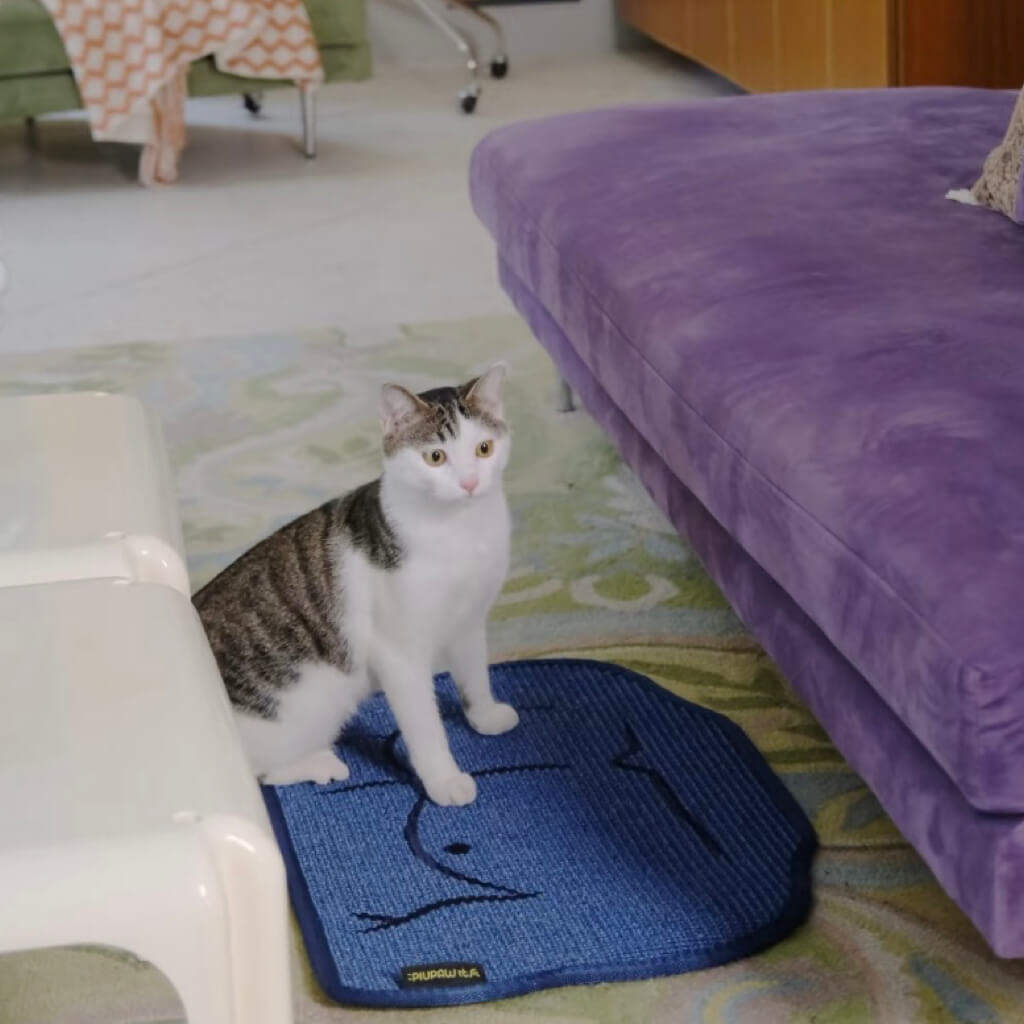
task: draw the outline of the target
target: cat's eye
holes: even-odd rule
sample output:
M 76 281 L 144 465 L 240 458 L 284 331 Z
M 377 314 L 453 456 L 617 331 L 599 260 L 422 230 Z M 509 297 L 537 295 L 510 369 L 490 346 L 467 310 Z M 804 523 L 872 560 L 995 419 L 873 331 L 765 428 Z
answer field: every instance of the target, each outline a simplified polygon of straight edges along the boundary
M 446 460 L 446 453 L 440 449 L 435 449 L 423 453 L 424 461 L 429 465 L 436 467 L 443 465 Z
M 476 449 L 476 455 L 481 458 L 485 458 L 489 457 L 493 454 L 494 446 L 493 441 L 486 440 L 479 443 Z

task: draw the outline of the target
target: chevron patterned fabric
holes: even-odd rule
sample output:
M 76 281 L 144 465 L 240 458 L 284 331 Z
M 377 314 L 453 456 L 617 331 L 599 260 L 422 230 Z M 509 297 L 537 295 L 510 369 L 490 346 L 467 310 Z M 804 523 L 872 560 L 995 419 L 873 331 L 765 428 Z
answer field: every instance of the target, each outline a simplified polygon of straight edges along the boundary
M 143 143 L 147 148 L 140 163 L 140 176 L 145 183 L 173 181 L 177 175 L 177 157 L 184 145 L 184 77 L 190 62 L 212 53 L 220 71 L 247 77 L 290 79 L 309 87 L 323 80 L 320 58 L 308 16 L 301 0 L 43 0 L 62 38 L 95 139 Z

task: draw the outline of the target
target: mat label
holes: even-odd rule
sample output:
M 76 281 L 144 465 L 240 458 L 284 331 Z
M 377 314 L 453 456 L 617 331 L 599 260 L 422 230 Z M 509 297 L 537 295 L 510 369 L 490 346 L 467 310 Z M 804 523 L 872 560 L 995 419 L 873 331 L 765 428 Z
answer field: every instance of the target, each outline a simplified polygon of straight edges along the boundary
M 484 969 L 481 964 L 467 963 L 436 963 L 401 967 L 401 986 L 405 988 L 467 986 L 481 984 L 487 981 Z

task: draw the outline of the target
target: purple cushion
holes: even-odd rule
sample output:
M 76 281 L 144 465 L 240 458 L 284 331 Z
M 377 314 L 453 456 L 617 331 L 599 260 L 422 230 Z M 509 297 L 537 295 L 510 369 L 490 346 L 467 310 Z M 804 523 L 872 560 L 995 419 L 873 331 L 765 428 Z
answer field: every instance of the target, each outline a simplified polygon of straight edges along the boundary
M 1024 235 L 1005 217 L 945 201 L 944 192 L 968 179 L 1004 132 L 1015 95 L 978 90 L 926 89 L 749 97 L 576 115 L 501 129 L 480 144 L 472 164 L 472 191 L 477 210 L 496 238 L 502 259 L 549 313 L 608 396 L 680 480 L 866 678 L 978 809 L 1024 812 Z
M 746 624 L 754 632 L 827 731 L 841 753 L 870 786 L 889 815 L 925 859 L 946 891 L 968 914 L 999 956 L 1024 958 L 1024 831 L 1021 816 L 988 814 L 972 808 L 942 769 L 865 681 L 823 636 L 818 628 L 714 520 L 640 436 L 581 361 L 569 341 L 519 278 L 502 262 L 500 275 L 506 291 L 590 412 L 643 481 L 651 495 L 691 545 Z

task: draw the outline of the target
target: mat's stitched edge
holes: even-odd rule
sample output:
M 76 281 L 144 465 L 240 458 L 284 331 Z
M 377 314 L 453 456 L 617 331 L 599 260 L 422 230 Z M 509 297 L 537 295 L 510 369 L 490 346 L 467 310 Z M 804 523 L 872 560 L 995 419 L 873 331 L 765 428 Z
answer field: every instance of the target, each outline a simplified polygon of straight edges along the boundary
M 491 666 L 491 671 L 507 671 L 516 666 L 577 666 L 622 674 L 663 698 L 685 707 L 703 717 L 715 719 L 731 739 L 737 753 L 789 822 L 805 835 L 796 848 L 791 862 L 790 897 L 779 916 L 761 929 L 698 956 L 662 958 L 634 962 L 628 967 L 622 962 L 579 969 L 559 969 L 527 975 L 513 981 L 493 982 L 464 989 L 376 990 L 350 988 L 343 985 L 330 950 L 323 925 L 311 897 L 289 836 L 275 788 L 263 786 L 263 795 L 285 863 L 292 902 L 313 970 L 324 993 L 340 1004 L 378 1008 L 392 1007 L 423 1008 L 487 1002 L 522 995 L 542 989 L 572 985 L 633 981 L 715 967 L 756 954 L 784 939 L 807 919 L 812 908 L 810 868 L 818 843 L 813 827 L 794 798 L 741 727 L 722 714 L 680 698 L 643 675 L 613 663 L 581 658 L 551 658 L 500 662 Z

